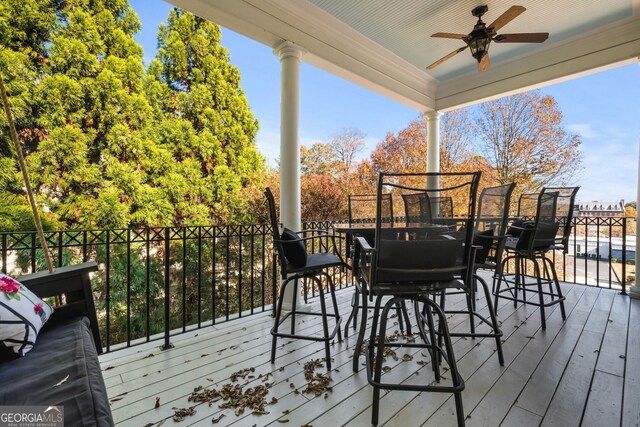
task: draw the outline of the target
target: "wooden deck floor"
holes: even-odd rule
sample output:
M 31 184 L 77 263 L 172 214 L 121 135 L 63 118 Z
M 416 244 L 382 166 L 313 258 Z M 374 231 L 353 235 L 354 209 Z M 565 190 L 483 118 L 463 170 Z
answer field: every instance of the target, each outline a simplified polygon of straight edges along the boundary
M 174 349 L 162 352 L 153 343 L 100 356 L 115 423 L 120 426 L 175 425 L 212 425 L 212 418 L 221 420 L 215 425 L 252 426 L 277 425 L 302 426 L 370 426 L 372 392 L 363 369 L 352 374 L 351 363 L 356 336 L 353 332 L 341 343 L 333 346 L 332 392 L 318 396 L 302 393 L 307 384 L 303 372 L 304 362 L 323 357 L 323 345 L 316 342 L 280 339 L 275 366 L 269 363 L 271 317 L 265 313 L 174 337 Z M 563 283 L 566 296 L 567 320 L 563 323 L 557 305 L 547 311 L 547 330 L 541 331 L 538 309 L 520 305 L 516 310 L 511 303 L 504 302 L 498 312 L 504 334 L 505 366 L 499 366 L 493 339 L 456 339 L 454 346 L 459 369 L 466 383 L 463 395 L 467 426 L 618 426 L 639 426 L 640 419 L 640 302 L 610 290 Z M 455 426 L 453 398 L 449 394 L 391 391 L 382 395 L 379 425 L 394 426 Z M 254 373 L 239 382 L 249 387 L 264 384 L 264 375 L 272 374 L 268 381 L 273 383 L 268 395 L 267 414 L 258 416 L 248 411 L 238 416 L 230 409 L 220 410 L 218 401 L 212 405 L 189 402 L 188 397 L 197 386 L 218 388 L 229 381 L 231 374 L 245 368 L 256 368 Z M 385 365 L 391 368 L 382 379 L 409 382 L 429 382 L 434 378 L 420 351 L 400 349 L 398 362 L 389 357 Z M 338 292 L 340 309 L 346 322 L 352 290 Z M 177 423 L 171 418 L 177 408 L 187 408 L 195 405 L 196 413 Z M 467 326 L 467 318 L 454 316 L 449 319 L 450 329 L 462 331 Z M 308 318 L 299 327 L 311 331 L 320 331 L 320 324 Z M 413 359 L 402 361 L 403 354 L 410 354 Z M 483 298 L 477 306 L 487 310 Z M 450 306 L 463 303 L 452 299 Z M 399 327 L 391 325 L 390 334 Z M 161 406 L 155 408 L 157 397 Z

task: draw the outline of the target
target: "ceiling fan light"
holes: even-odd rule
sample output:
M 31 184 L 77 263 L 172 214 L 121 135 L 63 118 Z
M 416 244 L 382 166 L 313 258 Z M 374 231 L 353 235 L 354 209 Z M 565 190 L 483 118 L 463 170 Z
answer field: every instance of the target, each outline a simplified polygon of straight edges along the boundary
M 491 40 L 491 38 L 487 36 L 478 36 L 480 37 L 475 37 L 468 41 L 468 45 L 471 51 L 472 55 L 479 63 L 483 57 L 487 54 L 488 50 Z

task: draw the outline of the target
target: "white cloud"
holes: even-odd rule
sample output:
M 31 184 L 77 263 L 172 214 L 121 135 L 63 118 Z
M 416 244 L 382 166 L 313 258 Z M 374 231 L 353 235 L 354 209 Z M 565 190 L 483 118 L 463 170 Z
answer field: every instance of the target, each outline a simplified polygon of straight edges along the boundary
M 637 145 L 615 143 L 615 142 L 584 150 L 584 171 L 578 182 L 581 187 L 578 198 L 584 201 L 596 200 L 601 201 L 614 201 L 621 199 L 628 201 L 636 200 L 638 169 L 638 149 Z

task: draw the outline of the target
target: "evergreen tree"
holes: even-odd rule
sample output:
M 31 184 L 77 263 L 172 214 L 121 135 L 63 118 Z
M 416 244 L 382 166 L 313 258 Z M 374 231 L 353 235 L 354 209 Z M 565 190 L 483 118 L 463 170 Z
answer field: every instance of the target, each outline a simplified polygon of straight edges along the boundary
M 45 2 L 37 0 L 8 0 L 0 2 L 0 68 L 12 109 L 13 116 L 26 152 L 35 148 L 43 133 L 36 125 L 39 110 L 36 100 L 37 90 L 37 80 L 48 61 L 47 43 L 56 20 L 54 1 Z M 34 230 L 35 226 L 29 205 L 23 191 L 23 183 L 8 130 L 7 119 L 3 110 L 0 114 L 0 138 L 0 197 L 3 201 L 0 205 L 0 230 Z M 42 214 L 44 227 L 52 227 L 55 222 L 51 215 Z
M 176 8 L 170 12 L 166 25 L 160 25 L 157 57 L 150 65 L 147 85 L 150 96 L 165 116 L 158 128 L 159 145 L 170 151 L 177 165 L 174 174 L 165 177 L 173 184 L 170 198 L 176 209 L 176 217 L 187 223 L 209 223 L 211 217 L 226 222 L 244 222 L 254 220 L 253 214 L 247 209 L 250 199 L 246 194 L 255 194 L 265 170 L 264 159 L 256 150 L 255 139 L 258 129 L 258 124 L 239 85 L 240 75 L 238 69 L 229 63 L 229 52 L 220 44 L 221 34 L 219 26 Z
M 239 86 L 240 72 L 230 64 L 227 50 L 219 45 L 221 34 L 218 26 L 178 10 L 170 12 L 168 24 L 160 27 L 158 57 L 144 73 L 142 50 L 132 36 L 141 28 L 138 19 L 126 0 L 9 0 L 0 4 L 0 61 L 40 206 L 46 206 L 48 224 L 84 228 L 116 228 L 141 225 L 154 226 L 208 224 L 219 221 L 250 221 L 254 219 L 247 207 L 260 182 L 265 163 L 255 148 L 257 123 Z M 0 181 L 2 198 L 12 203 L 3 206 L 3 229 L 32 229 L 30 220 L 22 218 L 28 207 L 22 193 L 22 184 L 7 133 L 0 135 Z M 5 115 L 0 115 L 0 125 L 6 125 Z

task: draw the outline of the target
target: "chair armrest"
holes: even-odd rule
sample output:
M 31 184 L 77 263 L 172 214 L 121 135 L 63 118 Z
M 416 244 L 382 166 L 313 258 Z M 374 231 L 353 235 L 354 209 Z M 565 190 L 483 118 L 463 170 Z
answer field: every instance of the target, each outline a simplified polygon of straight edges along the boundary
M 375 249 L 371 247 L 365 238 L 361 236 L 356 236 L 354 244 L 353 269 L 353 273 L 355 277 L 366 282 L 370 282 L 370 277 L 362 277 L 366 272 L 371 273 L 369 268 L 371 260 L 371 256 L 375 250 Z
M 102 349 L 93 294 L 91 288 L 90 273 L 99 270 L 95 261 L 90 261 L 81 264 L 57 268 L 53 273 L 44 271 L 21 276 L 18 280 L 38 296 L 44 298 L 64 295 L 64 305 L 57 306 L 49 322 L 56 322 L 78 316 L 85 316 L 89 318 L 94 342 L 98 354 L 102 354 Z
M 364 237 L 360 236 L 356 236 L 356 247 L 360 247 L 365 252 L 369 253 L 374 251 L 374 248 L 372 248 Z

